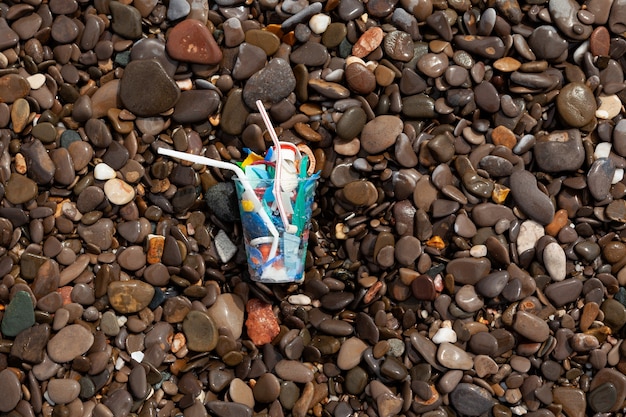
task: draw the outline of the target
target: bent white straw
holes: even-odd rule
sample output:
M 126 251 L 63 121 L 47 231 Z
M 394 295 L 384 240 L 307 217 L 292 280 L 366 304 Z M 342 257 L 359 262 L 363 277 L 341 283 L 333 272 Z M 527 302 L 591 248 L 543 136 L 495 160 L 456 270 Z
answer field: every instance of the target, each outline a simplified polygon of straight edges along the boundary
M 164 155 L 170 156 L 191 162 L 223 169 L 234 171 L 245 190 L 244 194 L 244 198 L 253 202 L 254 210 L 262 219 L 265 223 L 270 233 L 273 237 L 272 244 L 268 259 L 272 259 L 276 254 L 279 242 L 279 233 L 266 212 L 251 186 L 246 175 L 240 167 L 234 164 L 216 160 L 205 157 L 172 150 L 164 148 L 159 148 L 158 153 Z
M 280 143 L 269 117 L 265 109 L 261 100 L 257 100 L 256 104 L 272 140 L 274 145 L 274 150 L 276 153 L 276 161 L 275 176 L 273 192 L 284 227 L 285 233 L 296 234 L 299 228 L 296 225 L 290 224 L 284 205 L 282 197 L 282 169 L 283 161 Z

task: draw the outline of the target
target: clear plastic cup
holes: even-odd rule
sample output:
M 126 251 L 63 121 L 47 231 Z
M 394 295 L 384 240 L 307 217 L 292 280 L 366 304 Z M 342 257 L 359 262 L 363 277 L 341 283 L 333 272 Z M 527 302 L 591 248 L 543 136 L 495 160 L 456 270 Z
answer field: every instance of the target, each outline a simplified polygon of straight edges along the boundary
M 304 267 L 310 227 L 312 208 L 318 176 L 316 175 L 308 178 L 292 178 L 282 193 L 283 203 L 287 208 L 289 221 L 296 233 L 289 233 L 285 231 L 285 227 L 278 211 L 273 192 L 274 184 L 274 179 L 257 179 L 249 181 L 263 209 L 279 233 L 278 243 L 275 247 L 277 252 L 272 253 L 274 238 L 263 218 L 256 210 L 252 201 L 246 198 L 246 191 L 240 179 L 234 178 L 240 211 L 244 242 L 251 279 L 266 283 L 280 283 L 301 282 L 304 277 Z

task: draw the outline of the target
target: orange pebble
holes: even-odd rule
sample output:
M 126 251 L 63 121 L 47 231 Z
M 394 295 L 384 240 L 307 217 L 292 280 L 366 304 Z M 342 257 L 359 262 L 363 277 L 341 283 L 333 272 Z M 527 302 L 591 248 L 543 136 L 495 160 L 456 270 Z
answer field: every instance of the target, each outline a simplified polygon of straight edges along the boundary
M 73 287 L 69 286 L 63 286 L 65 287 L 58 288 L 57 291 L 61 296 L 63 300 L 63 305 L 66 305 L 72 303 L 71 296 L 71 294 Z
M 164 236 L 156 235 L 149 235 L 148 239 L 147 260 L 148 264 L 154 264 L 160 262 L 162 257 L 163 253 L 165 238 Z
M 438 236 L 433 236 L 433 237 L 429 239 L 426 243 L 427 246 L 433 247 L 439 249 L 444 249 L 445 247 L 445 243 L 444 243 L 442 238 Z
M 551 236 L 556 236 L 559 232 L 569 221 L 568 217 L 567 210 L 563 209 L 559 209 L 555 214 L 552 222 L 545 226 L 545 232 Z
M 380 27 L 376 26 L 371 28 L 364 32 L 354 45 L 352 49 L 352 55 L 353 55 L 359 58 L 362 58 L 366 56 L 376 49 L 381 43 L 384 37 L 384 32 Z
M 500 125 L 493 129 L 491 136 L 494 145 L 501 145 L 511 149 L 517 144 L 517 139 L 512 131 L 503 125 Z
M 255 345 L 260 346 L 271 342 L 280 332 L 280 327 L 272 309 L 272 305 L 255 298 L 251 298 L 247 303 L 246 308 L 248 315 L 248 317 L 245 323 L 248 335 Z

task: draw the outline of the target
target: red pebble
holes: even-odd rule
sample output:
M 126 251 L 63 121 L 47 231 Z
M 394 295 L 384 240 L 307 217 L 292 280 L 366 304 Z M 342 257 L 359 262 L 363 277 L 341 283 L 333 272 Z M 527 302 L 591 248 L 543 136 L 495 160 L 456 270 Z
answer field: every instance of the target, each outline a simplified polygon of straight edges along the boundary
M 276 317 L 273 312 L 271 304 L 268 304 L 258 299 L 250 299 L 247 303 L 246 308 L 248 315 L 248 317 L 245 323 L 248 335 L 255 345 L 260 346 L 271 342 L 280 332 L 280 327 Z
M 187 19 L 179 23 L 169 31 L 166 45 L 166 49 L 169 55 L 174 59 L 187 62 L 211 65 L 219 63 L 223 55 L 212 34 L 208 28 L 199 21 L 192 19 Z

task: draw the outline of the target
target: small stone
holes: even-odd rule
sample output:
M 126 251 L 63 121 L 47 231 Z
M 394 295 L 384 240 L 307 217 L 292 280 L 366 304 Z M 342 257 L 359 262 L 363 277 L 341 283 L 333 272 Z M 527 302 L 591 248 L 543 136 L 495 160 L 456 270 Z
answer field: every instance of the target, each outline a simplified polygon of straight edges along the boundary
M 563 281 L 566 276 L 566 256 L 564 251 L 559 244 L 555 242 L 551 242 L 544 248 L 543 255 L 544 264 L 551 278 L 555 281 Z
M 182 326 L 187 342 L 187 346 L 190 350 L 198 352 L 208 352 L 214 350 L 217 344 L 219 334 L 215 323 L 211 317 L 206 313 L 201 311 L 192 310 L 186 315 Z
M 77 324 L 72 324 L 61 329 L 49 342 L 47 348 L 48 355 L 54 362 L 61 363 L 69 362 L 88 351 L 94 343 L 94 336 L 90 331 L 81 325 Z
M 466 351 L 455 345 L 447 342 L 440 344 L 437 353 L 437 359 L 440 364 L 445 367 L 451 369 L 468 370 L 473 368 L 473 359 Z
M 305 383 L 313 381 L 314 374 L 312 370 L 303 363 L 298 361 L 288 360 L 283 359 L 276 364 L 275 370 L 277 375 L 284 380 L 291 381 L 298 383 Z
M 495 402 L 492 398 L 491 394 L 486 389 L 473 384 L 465 383 L 459 383 L 455 389 L 449 394 L 451 404 L 458 413 L 469 416 L 479 416 L 485 414 L 491 409 Z
M 521 335 L 534 342 L 544 342 L 549 337 L 550 331 L 547 323 L 539 317 L 531 313 L 524 311 L 517 311 L 513 325 L 513 329 Z
M 226 263 L 230 261 L 236 254 L 238 249 L 232 242 L 224 230 L 220 229 L 214 239 L 215 248 L 222 262 Z
M 176 25 L 169 31 L 166 45 L 166 49 L 169 55 L 174 59 L 187 62 L 209 65 L 213 65 L 219 63 L 222 59 L 222 53 L 213 36 L 206 25 L 199 21 L 194 19 L 186 19 Z
M 441 327 L 435 334 L 432 338 L 433 343 L 438 344 L 445 343 L 445 342 L 454 344 L 457 340 L 457 336 L 455 331 L 448 327 Z
M 98 180 L 104 180 L 104 181 L 115 178 L 116 174 L 115 170 L 108 165 L 104 163 L 100 163 L 95 166 L 94 171 L 94 178 Z
M 132 201 L 135 197 L 135 191 L 133 187 L 122 180 L 116 178 L 112 178 L 107 181 L 104 186 L 104 192 L 109 201 L 114 204 L 119 205 L 123 205 L 127 204 Z
M 33 302 L 28 292 L 22 291 L 17 291 L 7 306 L 3 316 L 1 326 L 2 334 L 7 337 L 15 337 L 22 331 L 29 328 L 35 324 L 35 318 Z
M 244 304 L 241 298 L 235 294 L 226 293 L 218 296 L 215 302 L 207 311 L 207 313 L 213 320 L 218 329 L 221 327 L 226 327 L 235 339 L 238 339 L 242 333 L 244 321 Z
M 337 366 L 343 370 L 349 370 L 355 367 L 360 363 L 363 352 L 367 349 L 367 345 L 363 341 L 355 337 L 353 337 L 346 340 L 341 346 L 337 358 Z
M 48 382 L 47 391 L 48 396 L 53 403 L 60 404 L 67 404 L 77 398 L 80 392 L 80 385 L 77 380 L 69 379 L 53 379 Z
M 107 292 L 111 306 L 117 311 L 122 314 L 135 313 L 142 310 L 150 304 L 155 293 L 154 287 L 147 283 L 137 280 L 129 280 L 127 281 L 115 281 L 110 283 L 108 287 Z
M 248 317 L 245 323 L 248 335 L 255 345 L 260 346 L 271 342 L 280 332 L 280 327 L 270 304 L 265 303 L 258 299 L 254 298 L 249 300 L 246 306 Z
M 0 372 L 0 384 L 3 388 L 2 396 L 0 396 L 0 412 L 8 413 L 14 410 L 14 409 L 22 398 L 22 393 L 21 384 L 16 373 L 10 369 L 5 369 Z

